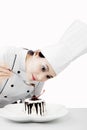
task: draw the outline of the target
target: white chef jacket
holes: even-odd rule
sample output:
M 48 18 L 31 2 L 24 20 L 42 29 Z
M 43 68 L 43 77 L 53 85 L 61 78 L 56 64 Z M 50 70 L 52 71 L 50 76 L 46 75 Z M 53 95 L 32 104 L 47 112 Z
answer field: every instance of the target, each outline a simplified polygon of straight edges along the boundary
M 2 66 L 4 64 L 8 65 L 11 70 L 13 71 L 13 75 L 9 78 L 5 79 L 0 86 L 0 107 L 4 107 L 6 105 L 14 102 L 20 99 L 23 100 L 27 98 L 32 96 L 34 93 L 34 88 L 33 86 L 26 83 L 27 79 L 25 69 L 25 60 L 28 50 L 24 49 L 25 48 L 9 47 L 0 47 L 0 66 Z M 44 82 L 40 82 L 34 81 L 32 83 L 36 84 L 35 85 L 35 94 L 38 95 L 39 95 L 42 89 Z

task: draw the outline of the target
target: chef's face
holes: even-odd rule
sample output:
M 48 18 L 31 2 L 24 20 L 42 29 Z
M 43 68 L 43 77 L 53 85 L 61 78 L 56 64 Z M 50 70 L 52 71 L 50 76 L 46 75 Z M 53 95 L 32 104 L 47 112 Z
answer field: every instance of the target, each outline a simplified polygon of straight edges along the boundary
M 33 53 L 35 54 L 31 56 L 29 54 L 26 59 L 27 59 L 26 62 L 26 69 L 27 77 L 29 81 L 42 81 L 42 82 L 54 77 L 55 75 L 56 77 L 56 74 L 52 68 L 51 66 L 46 59 L 47 58 L 43 58 L 39 56 L 39 52 L 41 51 L 37 51 Z

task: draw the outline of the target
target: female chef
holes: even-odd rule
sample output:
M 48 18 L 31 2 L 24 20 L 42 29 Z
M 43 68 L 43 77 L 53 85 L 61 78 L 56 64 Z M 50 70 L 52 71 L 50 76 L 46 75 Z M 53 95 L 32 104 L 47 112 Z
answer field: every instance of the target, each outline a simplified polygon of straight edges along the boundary
M 84 23 L 80 21 L 75 21 L 67 30 L 62 37 L 58 43 L 59 44 L 49 46 L 41 49 L 37 51 L 30 51 L 26 49 L 13 47 L 7 49 L 6 46 L 3 50 L 1 47 L 0 51 L 1 55 L 0 56 L 0 107 L 2 107 L 10 103 L 12 103 L 20 99 L 23 100 L 27 98 L 27 97 L 31 97 L 34 93 L 34 86 L 35 88 L 35 94 L 38 95 L 39 95 L 42 89 L 45 80 L 52 78 L 58 74 L 63 70 L 74 60 L 78 57 L 86 53 L 87 51 L 87 25 Z
M 27 49 L 20 48 L 14 47 L 0 47 L 0 107 L 4 107 L 6 105 L 10 103 L 13 103 L 18 100 L 23 100 L 27 98 L 32 96 L 34 93 L 34 86 L 35 88 L 35 95 L 39 95 L 42 89 L 43 85 L 46 80 L 55 76 L 55 73 L 51 66 L 39 50 L 38 50 L 34 52 Z

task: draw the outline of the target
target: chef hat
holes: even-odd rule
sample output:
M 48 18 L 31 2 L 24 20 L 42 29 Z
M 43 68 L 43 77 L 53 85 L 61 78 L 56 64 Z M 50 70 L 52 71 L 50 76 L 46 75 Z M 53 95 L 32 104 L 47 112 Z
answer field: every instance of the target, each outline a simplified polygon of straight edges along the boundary
M 83 54 L 87 52 L 87 25 L 84 23 L 78 20 L 74 22 L 73 22 L 70 27 L 66 30 L 64 34 L 61 38 L 57 44 L 55 44 L 42 48 L 41 51 L 50 64 L 54 70 L 56 74 L 58 74 L 72 61 Z

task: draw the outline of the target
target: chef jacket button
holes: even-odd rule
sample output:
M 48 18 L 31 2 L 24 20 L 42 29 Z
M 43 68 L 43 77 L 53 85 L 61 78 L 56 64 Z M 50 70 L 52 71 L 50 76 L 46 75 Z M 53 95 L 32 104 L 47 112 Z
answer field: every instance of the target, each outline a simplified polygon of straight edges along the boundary
M 28 93 L 31 91 L 27 90 L 27 94 Z
M 14 87 L 14 84 L 11 84 L 11 87 Z
M 18 69 L 17 73 L 20 74 L 20 71 Z
M 4 96 L 4 98 L 7 98 L 7 96 Z

